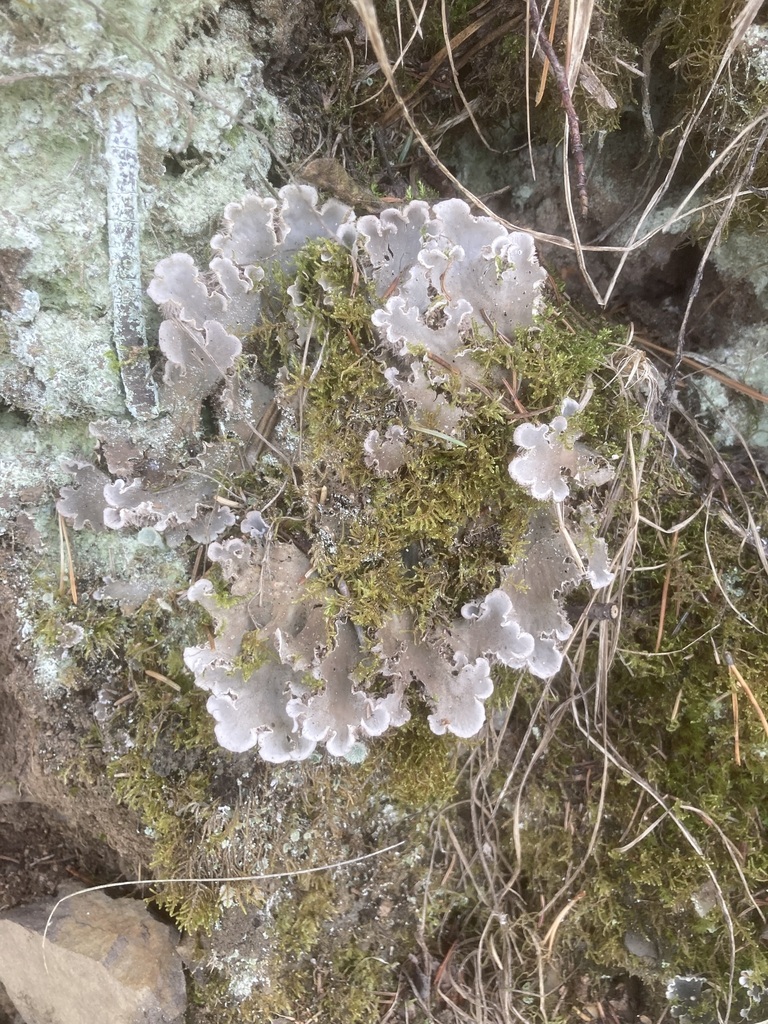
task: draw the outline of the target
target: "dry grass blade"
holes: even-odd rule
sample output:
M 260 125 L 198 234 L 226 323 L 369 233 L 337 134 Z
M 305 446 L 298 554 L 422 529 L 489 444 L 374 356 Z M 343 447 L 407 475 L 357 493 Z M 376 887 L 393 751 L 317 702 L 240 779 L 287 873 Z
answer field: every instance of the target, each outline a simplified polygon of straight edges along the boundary
M 682 356 L 681 364 L 706 375 L 716 380 L 729 388 L 757 401 L 768 404 L 768 395 L 734 378 L 699 359 L 688 356 Z M 675 355 L 674 351 L 668 347 L 654 342 L 643 336 L 635 334 L 634 338 L 642 347 L 673 359 Z
M 682 820 L 648 781 L 637 773 L 610 744 L 603 746 L 580 722 L 579 727 L 588 741 L 605 755 L 611 763 L 651 797 L 668 816 L 693 851 L 700 860 L 713 886 L 728 931 L 730 968 L 726 1008 L 724 1019 L 730 1021 L 733 999 L 733 984 L 735 973 L 736 949 L 736 939 L 732 916 L 719 881 L 699 843 Z M 685 809 L 698 815 L 704 813 L 690 805 L 686 805 Z
M 763 127 L 750 160 L 737 177 L 728 200 L 721 212 L 714 230 L 709 239 L 699 262 L 694 280 L 691 287 L 678 336 L 675 358 L 662 401 L 670 401 L 678 370 L 684 356 L 684 346 L 689 318 L 703 279 L 705 267 L 713 251 L 721 238 L 735 205 L 737 197 L 752 175 L 757 158 L 768 136 L 768 112 L 762 116 Z M 762 119 L 755 119 L 755 127 Z
M 551 956 L 559 927 L 576 904 L 586 896 L 586 891 L 581 891 L 564 906 L 559 912 L 544 937 L 543 942 L 546 947 L 547 956 Z
M 768 554 L 765 543 L 761 535 L 750 503 L 733 473 L 697 420 L 682 408 L 677 411 L 682 415 L 705 456 L 728 481 L 740 501 L 743 514 L 746 520 L 746 526 L 741 523 L 727 510 L 722 506 L 717 509 L 718 516 L 732 532 L 753 549 L 757 555 L 764 573 L 768 576 Z M 744 439 L 738 431 L 734 430 L 734 434 L 747 455 L 757 482 L 764 497 L 768 498 L 768 490 L 762 475 Z
M 422 76 L 412 90 L 404 97 L 404 101 L 411 109 L 420 103 L 422 98 L 421 94 L 439 69 L 450 55 L 452 69 L 460 68 L 467 59 L 469 55 L 454 64 L 452 51 L 460 46 L 478 32 L 495 20 L 496 14 L 495 9 L 490 9 L 451 38 L 446 37 L 446 45 L 435 54 L 428 63 Z M 396 103 L 380 117 L 379 122 L 382 127 L 389 127 L 402 115 L 402 108 Z M 507 21 L 490 36 L 482 41 L 483 46 L 495 40 L 499 34 L 505 34 L 520 19 L 514 18 Z M 397 68 L 403 55 L 393 64 L 393 70 Z M 444 23 L 444 32 L 448 29 Z M 477 51 L 473 50 L 472 55 Z
M 411 1 L 408 4 L 413 20 L 414 26 L 408 39 L 404 44 L 402 43 L 401 20 L 401 15 L 399 1 L 397 4 L 398 34 L 400 41 L 400 53 L 394 64 L 395 69 L 403 62 L 407 53 L 410 49 L 416 39 L 422 35 L 421 25 L 428 6 L 429 0 L 423 0 L 421 10 L 417 13 Z
M 739 849 L 708 812 L 686 799 L 686 793 L 668 794 L 635 769 L 609 735 L 611 705 L 608 692 L 609 671 L 618 651 L 619 635 L 604 622 L 598 627 L 581 619 L 568 647 L 571 670 L 571 697 L 555 704 L 556 684 L 544 699 L 532 704 L 526 722 L 518 722 L 513 751 L 505 754 L 511 765 L 500 788 L 492 784 L 505 755 L 504 735 L 517 715 L 514 708 L 503 727 L 471 758 L 472 786 L 470 795 L 475 851 L 470 852 L 455 829 L 449 840 L 487 915 L 475 951 L 464 961 L 475 982 L 462 990 L 468 1013 L 452 1002 L 453 1020 L 489 1021 L 548 1020 L 554 1011 L 548 979 L 552 964 L 567 963 L 568 946 L 591 889 L 584 883 L 587 896 L 573 894 L 580 876 L 588 882 L 592 855 L 601 840 L 601 823 L 609 776 L 622 775 L 639 793 L 629 825 L 613 849 L 617 855 L 632 857 L 642 845 L 658 841 L 663 829 L 674 829 L 705 871 L 723 923 L 727 983 L 723 980 L 721 1020 L 730 1020 L 734 997 L 737 947 L 743 934 L 743 920 L 737 921 L 730 867 L 726 882 L 706 832 L 710 831 L 732 865 L 751 911 L 760 911 L 753 896 Z M 575 858 L 562 868 L 563 884 L 553 896 L 541 894 L 541 908 L 533 915 L 522 892 L 528 867 L 530 831 L 537 823 L 537 804 L 529 801 L 539 781 L 538 769 L 562 734 L 566 711 L 589 746 L 602 756 L 602 782 L 599 801 L 589 785 L 588 815 L 580 818 L 580 827 L 594 826 Z M 629 432 L 614 491 L 605 505 L 601 529 L 615 517 L 625 541 L 614 559 L 616 601 L 621 602 L 635 572 L 642 528 L 670 536 L 663 579 L 662 609 L 669 602 L 674 566 L 684 532 L 702 514 L 711 514 L 708 499 L 670 526 L 654 521 L 643 504 L 647 499 L 647 474 L 657 473 L 654 433 L 645 429 L 638 440 Z M 615 354 L 613 368 L 629 393 L 643 400 L 647 416 L 655 406 L 659 390 L 659 375 L 639 352 L 621 348 Z M 516 1009 L 514 993 L 521 991 L 521 976 L 527 993 L 538 996 L 538 1013 L 527 1018 Z M 768 737 L 768 721 L 748 683 L 744 687 L 728 662 L 736 691 L 744 692 Z M 586 640 L 600 628 L 594 680 L 587 680 L 584 666 L 593 663 Z M 747 538 L 755 521 L 745 497 L 742 533 Z M 660 649 L 665 617 L 663 610 L 656 636 L 656 650 Z M 678 716 L 685 689 L 679 688 L 673 719 Z M 514 925 L 498 923 L 508 920 L 513 907 L 518 908 Z M 505 838 L 515 863 L 505 863 Z M 735 737 L 737 759 L 741 761 L 737 719 Z M 564 825 L 568 826 L 570 802 L 564 806 Z M 480 863 L 484 876 L 478 886 Z M 718 574 L 712 559 L 713 578 Z
M 445 43 L 445 48 L 453 79 L 454 86 L 465 110 L 479 138 L 488 149 L 494 152 L 499 152 L 492 147 L 483 134 L 473 112 L 472 108 L 463 91 L 460 84 L 449 35 L 448 19 L 446 5 L 446 0 L 441 0 L 441 21 Z
M 388 58 L 385 44 L 379 28 L 375 8 L 372 0 L 352 0 L 353 5 L 360 16 L 385 78 L 397 102 L 398 107 L 418 142 L 440 172 L 468 202 L 512 231 L 526 231 L 537 240 L 563 246 L 570 249 L 574 249 L 574 244 L 568 239 L 520 226 L 501 218 L 459 180 L 439 158 L 437 154 L 415 122 L 411 113 L 394 80 L 391 63 Z
M 569 10 L 568 32 L 565 64 L 569 89 L 574 89 L 578 79 L 584 53 L 590 37 L 590 31 L 594 8 L 594 0 L 571 0 Z
M 43 951 L 45 949 L 48 933 L 54 917 L 63 903 L 91 892 L 99 892 L 122 888 L 127 885 L 144 887 L 175 883 L 204 884 L 218 885 L 308 876 L 367 861 L 398 849 L 404 845 L 402 841 L 360 856 L 307 868 L 296 869 L 277 873 L 249 875 L 235 875 L 228 877 L 213 877 L 157 878 L 145 880 L 138 878 L 96 885 L 69 893 L 58 899 L 48 915 L 42 936 Z M 45 951 L 43 957 L 45 962 Z
M 667 812 L 664 811 L 649 825 L 637 836 L 629 842 L 616 848 L 616 852 L 622 854 L 629 852 L 632 848 L 641 843 L 667 818 Z
M 743 8 L 734 18 L 732 22 L 732 34 L 729 44 L 727 55 L 730 58 L 741 43 L 746 33 L 755 20 L 763 5 L 762 0 L 747 0 Z
M 768 736 L 768 720 L 752 690 L 737 667 L 733 658 L 730 654 L 726 652 L 725 657 L 726 664 L 730 675 L 738 684 L 746 696 L 756 713 L 767 738 Z
M 672 533 L 672 541 L 670 547 L 668 564 L 662 587 L 661 604 L 656 640 L 654 650 L 654 654 L 660 651 L 664 630 L 668 595 L 674 561 L 673 561 L 679 538 L 679 529 Z
M 564 140 L 564 163 L 567 159 L 566 146 L 570 145 L 576 170 L 576 191 L 579 197 L 582 216 L 586 216 L 588 209 L 588 200 L 584 156 L 579 119 L 574 108 L 566 73 L 550 40 L 543 31 L 543 26 L 537 0 L 529 0 L 530 19 L 536 42 L 534 54 L 539 46 L 550 64 L 561 98 L 566 117 L 566 134 Z
M 696 815 L 705 823 L 707 827 L 715 831 L 727 850 L 743 886 L 745 896 L 763 923 L 765 922 L 765 916 L 759 904 L 753 896 L 743 872 L 742 867 L 744 859 L 743 855 L 709 814 L 695 806 L 683 803 L 680 808 Z
M 766 631 L 762 630 L 743 612 L 734 604 L 726 586 L 722 580 L 714 559 L 711 549 L 709 534 L 710 534 L 710 511 L 711 501 L 707 501 L 705 509 L 704 545 L 713 580 L 726 603 L 737 616 L 752 629 L 763 635 L 768 635 Z
M 587 285 L 598 303 L 603 306 L 609 301 L 629 255 L 645 246 L 656 235 L 666 231 L 681 221 L 710 210 L 727 202 L 728 198 L 715 198 L 677 215 L 673 215 L 661 224 L 642 233 L 642 229 L 652 212 L 668 189 L 693 128 L 692 124 L 677 148 L 668 175 L 648 202 L 628 242 L 623 245 L 604 245 L 582 244 L 573 212 L 569 211 L 573 238 L 539 231 L 531 226 L 522 226 L 500 217 L 458 179 L 440 159 L 414 120 L 406 99 L 401 95 L 394 79 L 372 0 L 351 0 L 366 30 L 387 83 L 397 103 L 385 116 L 388 124 L 401 114 L 426 154 L 443 175 L 467 201 L 489 216 L 494 217 L 512 231 L 527 231 L 539 242 L 553 245 L 576 253 L 578 264 Z M 586 264 L 585 253 L 618 253 L 620 261 L 604 293 L 599 290 L 589 274 Z M 493 31 L 502 34 L 510 29 L 517 18 Z M 567 178 L 568 163 L 564 161 L 564 174 Z M 566 199 L 570 203 L 569 190 L 566 187 Z M 460 34 L 451 41 L 456 46 Z M 698 114 L 705 108 L 702 104 Z
M 59 593 L 63 595 L 66 589 L 65 582 L 65 576 L 68 582 L 70 597 L 74 605 L 78 605 L 78 595 L 72 553 L 66 523 L 63 517 L 59 512 L 58 519 L 60 542 L 60 578 Z
M 745 33 L 756 17 L 761 5 L 760 0 L 748 0 L 734 22 L 734 28 L 714 76 L 698 107 L 686 121 L 664 178 L 650 199 L 636 224 L 628 243 L 627 248 L 620 259 L 603 297 L 603 304 L 607 304 L 623 271 L 627 259 L 638 239 L 643 226 L 655 210 L 668 191 L 694 130 L 703 114 L 707 111 L 714 93 Z M 684 207 L 698 190 L 700 183 L 696 184 L 689 192 L 680 208 Z M 735 139 L 726 149 L 731 149 L 736 143 Z M 768 116 L 763 113 L 756 121 Z
M 535 106 L 539 106 L 545 91 L 546 83 L 550 68 L 550 63 L 548 57 L 545 57 L 539 83 L 534 102 Z M 548 35 L 549 44 L 553 44 L 559 10 L 559 0 L 554 0 Z
M 166 684 L 176 691 L 181 692 L 181 686 L 165 674 L 157 672 L 153 670 L 145 669 L 144 674 L 148 677 Z

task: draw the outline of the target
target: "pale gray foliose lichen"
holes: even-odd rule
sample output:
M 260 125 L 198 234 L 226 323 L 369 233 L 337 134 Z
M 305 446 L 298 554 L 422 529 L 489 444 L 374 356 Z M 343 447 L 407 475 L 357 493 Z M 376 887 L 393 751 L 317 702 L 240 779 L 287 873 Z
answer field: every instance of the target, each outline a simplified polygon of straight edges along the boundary
M 360 218 L 335 199 L 320 206 L 313 188 L 291 185 L 281 189 L 278 200 L 251 195 L 225 209 L 223 229 L 211 240 L 215 255 L 204 272 L 183 252 L 160 261 L 148 291 L 165 316 L 158 335 L 165 366 L 160 392 L 162 444 L 137 446 L 128 421 L 96 424 L 110 476 L 92 464 L 72 464 L 76 486 L 64 489 L 57 509 L 79 528 L 150 531 L 159 544 L 179 545 L 186 536 L 205 545 L 220 582 L 199 578 L 186 593 L 216 620 L 217 636 L 185 651 L 185 662 L 208 697 L 219 743 L 235 752 L 255 748 L 266 761 L 301 760 L 323 743 L 332 755 L 357 757 L 362 741 L 408 721 L 413 700 L 426 696 L 431 730 L 470 738 L 482 727 L 496 663 L 548 680 L 562 665 L 562 644 L 572 632 L 562 605 L 564 593 L 584 580 L 599 588 L 612 582 L 605 543 L 596 537 L 589 514 L 568 507 L 571 486 L 603 484 L 610 476 L 570 421 L 585 405 L 568 398 L 550 424 L 518 426 L 506 486 L 524 488 L 535 501 L 516 562 L 498 566 L 498 586 L 468 602 L 440 602 L 431 626 L 420 626 L 408 605 L 386 609 L 373 628 L 350 604 L 344 613 L 330 612 L 333 594 L 311 586 L 313 560 L 274 524 L 265 506 L 238 514 L 219 498 L 219 482 L 265 458 L 292 471 L 304 443 L 302 426 L 328 343 L 297 267 L 306 244 L 323 240 L 316 280 L 325 309 L 344 308 L 334 275 L 334 254 L 342 251 L 354 266 L 355 289 L 367 290 L 378 345 L 369 360 L 389 400 L 360 439 L 359 461 L 372 481 L 396 481 L 422 460 L 425 438 L 437 451 L 468 446 L 470 391 L 489 375 L 481 356 L 500 338 L 534 325 L 543 277 L 530 236 L 510 232 L 490 217 L 475 217 L 461 199 L 430 204 L 420 201 Z M 288 365 L 268 379 L 242 367 L 243 340 L 265 329 L 281 304 L 281 328 L 289 340 Z M 193 437 L 204 405 L 214 412 L 220 435 L 197 447 L 196 456 L 153 476 L 146 468 L 169 444 Z M 285 422 L 271 442 L 258 428 L 271 405 L 279 409 Z M 315 539 L 330 560 L 339 538 L 319 531 Z M 340 577 L 333 586 L 343 595 L 346 583 Z

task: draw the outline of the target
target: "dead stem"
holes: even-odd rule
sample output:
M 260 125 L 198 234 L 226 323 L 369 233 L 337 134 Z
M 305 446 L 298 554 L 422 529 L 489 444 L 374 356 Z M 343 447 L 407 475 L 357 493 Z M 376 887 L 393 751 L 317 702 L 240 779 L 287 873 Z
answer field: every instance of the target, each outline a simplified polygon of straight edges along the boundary
M 540 48 L 551 66 L 561 97 L 561 101 L 566 114 L 568 126 L 568 139 L 573 156 L 576 173 L 575 187 L 580 203 L 581 217 L 586 217 L 589 207 L 586 179 L 585 161 L 579 120 L 574 107 L 566 73 L 548 37 L 542 30 L 541 17 L 536 0 L 529 0 L 530 15 L 535 37 L 534 54 Z
M 65 591 L 65 571 L 68 581 L 70 595 L 73 605 L 78 605 L 78 594 L 72 554 L 66 522 L 60 512 L 58 518 L 60 541 L 60 560 L 61 570 L 59 592 L 62 596 Z
M 672 535 L 667 567 L 662 588 L 660 613 L 654 653 L 659 653 L 663 636 L 666 614 L 668 595 L 672 572 L 674 565 L 674 557 L 679 537 L 679 531 L 675 531 Z

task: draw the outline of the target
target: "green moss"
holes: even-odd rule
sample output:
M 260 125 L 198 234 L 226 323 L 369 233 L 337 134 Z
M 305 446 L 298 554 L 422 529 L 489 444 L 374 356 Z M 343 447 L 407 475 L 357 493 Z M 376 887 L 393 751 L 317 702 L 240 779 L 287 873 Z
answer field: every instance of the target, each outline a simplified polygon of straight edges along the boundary
M 411 720 L 399 729 L 392 731 L 374 746 L 362 770 L 363 777 L 376 770 L 389 796 L 399 804 L 409 809 L 433 806 L 438 807 L 449 802 L 456 795 L 458 751 L 456 743 L 449 737 L 435 735 L 429 727 L 425 708 L 416 708 Z
M 161 602 L 151 598 L 129 616 L 116 606 L 89 598 L 87 581 L 81 580 L 79 603 L 74 605 L 69 594 L 52 593 L 53 581 L 48 579 L 49 596 L 31 609 L 35 626 L 34 641 L 41 651 L 55 650 L 74 629 L 82 629 L 82 639 L 69 650 L 71 684 L 75 688 L 96 683 L 111 693 L 110 715 L 96 735 L 85 736 L 77 762 L 67 766 L 65 777 L 88 785 L 104 744 L 126 751 L 113 754 L 106 768 L 116 798 L 137 813 L 145 830 L 154 840 L 151 867 L 158 878 L 214 877 L 232 873 L 225 854 L 233 826 L 232 818 L 221 811 L 222 801 L 213 794 L 213 782 L 219 761 L 211 716 L 206 711 L 204 694 L 195 688 L 182 660 L 182 650 L 196 638 L 205 618 L 194 605 L 181 617 L 171 597 Z M 180 884 L 159 887 L 155 899 L 185 930 L 212 929 L 229 895 L 206 883 Z M 35 592 L 42 594 L 47 586 L 44 578 L 36 580 Z M 239 899 L 250 896 L 246 886 L 238 893 Z M 250 898 L 259 898 L 252 888 Z
M 117 798 L 137 813 L 154 841 L 151 867 L 157 876 L 184 879 L 225 874 L 215 856 L 216 849 L 225 842 L 227 834 L 226 821 L 222 820 L 217 828 L 213 827 L 219 802 L 214 799 L 211 788 L 211 766 L 206 764 L 206 752 L 215 750 L 212 720 L 205 710 L 204 695 L 197 691 L 178 693 L 149 679 L 134 685 L 135 699 L 112 726 L 116 729 L 125 728 L 131 735 L 132 748 L 113 760 L 109 767 Z M 179 926 L 189 931 L 210 931 L 220 915 L 223 895 L 220 887 L 207 884 L 175 882 L 161 888 L 154 900 L 174 917 Z M 189 771 L 189 754 L 196 755 L 193 768 Z M 200 833 L 203 822 L 208 822 L 203 837 Z M 185 754 L 181 761 L 171 752 Z
M 213 594 L 218 606 L 223 609 L 233 607 L 238 604 L 240 599 L 236 596 L 232 594 L 229 582 L 224 576 L 219 565 L 215 564 L 210 566 L 205 576 L 213 586 Z
M 393 990 L 399 965 L 411 950 L 416 908 L 401 895 L 411 891 L 419 878 L 417 851 L 429 822 L 417 820 L 393 825 L 396 831 L 377 842 L 390 842 L 407 826 L 410 855 L 408 862 L 394 857 L 389 867 L 371 861 L 357 875 L 355 867 L 266 882 L 251 949 L 229 956 L 225 975 L 212 973 L 212 988 L 199 992 L 200 999 L 217 1020 L 266 1024 L 280 1014 L 315 1019 L 320 1024 L 333 1024 L 340 1019 L 367 1024 L 384 993 Z M 327 762 L 272 771 L 265 777 L 261 802 L 273 812 L 260 823 L 260 839 L 269 853 L 274 871 L 330 863 L 349 852 L 369 850 L 368 828 L 377 828 L 384 796 L 385 774 L 374 770 L 362 783 L 359 768 Z M 388 905 L 383 912 L 376 911 L 380 901 Z M 243 988 L 251 986 L 250 994 L 243 996 Z M 397 821 L 390 810 L 389 822 Z M 242 925 L 235 920 L 237 934 Z
M 128 683 L 146 668 L 177 679 L 180 684 L 189 685 L 190 678 L 183 666 L 180 649 L 185 636 L 192 637 L 200 616 L 194 612 L 183 623 L 172 596 L 161 602 L 152 596 L 130 614 L 125 614 L 117 603 L 96 600 L 89 596 L 95 583 L 81 579 L 78 584 L 78 601 L 73 602 L 69 584 L 62 585 L 48 573 L 41 571 L 33 581 L 27 613 L 32 624 L 32 641 L 41 652 L 66 648 L 82 682 L 112 676 L 118 667 L 124 683 Z M 68 647 L 81 629 L 82 637 Z
M 324 924 L 333 918 L 335 910 L 334 895 L 334 887 L 328 876 L 316 875 L 297 879 L 296 892 L 291 899 L 282 902 L 276 914 L 275 929 L 279 948 L 282 954 L 294 956 L 301 952 L 307 952 L 315 946 Z
M 321 1009 L 329 1021 L 342 1020 L 351 1024 L 365 1024 L 379 1017 L 381 1004 L 385 993 L 392 988 L 396 976 L 392 966 L 379 958 L 366 954 L 353 943 L 336 953 L 332 963 L 332 971 L 321 1001 Z
M 233 662 L 233 668 L 241 673 L 246 680 L 252 673 L 267 663 L 276 661 L 276 654 L 260 630 L 253 630 L 244 635 L 241 642 L 240 652 L 238 656 Z

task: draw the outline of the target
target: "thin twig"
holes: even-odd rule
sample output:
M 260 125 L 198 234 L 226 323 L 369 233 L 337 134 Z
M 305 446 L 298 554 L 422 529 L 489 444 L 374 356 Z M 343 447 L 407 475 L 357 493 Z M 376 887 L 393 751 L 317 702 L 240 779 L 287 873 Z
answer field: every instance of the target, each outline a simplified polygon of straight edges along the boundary
M 586 891 L 580 891 L 577 895 L 570 900 L 559 912 L 544 937 L 543 942 L 547 947 L 547 955 L 551 956 L 558 929 L 560 925 L 567 915 L 579 901 L 586 896 Z
M 729 673 L 737 682 L 747 697 L 758 717 L 762 727 L 768 738 L 768 720 L 765 715 L 753 692 L 746 682 L 743 676 L 736 666 L 732 655 L 726 652 L 724 657 Z
M 64 570 L 65 560 L 64 555 L 66 555 L 66 566 L 71 600 L 74 605 L 78 605 L 78 595 L 72 553 L 66 523 L 60 512 L 58 516 L 60 538 L 61 542 L 61 561 L 62 569 L 60 581 L 60 589 L 59 591 L 62 595 L 64 591 Z
M 699 359 L 683 355 L 680 364 L 707 375 L 727 387 L 757 401 L 768 404 L 768 395 L 730 376 Z M 652 341 L 644 336 L 634 333 L 633 338 L 639 345 L 652 351 L 671 358 L 675 358 L 675 351 L 668 347 Z
M 561 97 L 561 101 L 567 117 L 569 142 L 576 170 L 576 179 L 575 186 L 580 203 L 581 215 L 586 217 L 589 207 L 586 179 L 585 160 L 578 116 L 574 108 L 566 74 L 549 39 L 542 30 L 541 17 L 536 0 L 529 0 L 531 21 L 536 37 L 536 48 L 540 47 L 551 66 Z
M 549 58 L 545 57 L 543 64 L 542 72 L 539 84 L 534 101 L 534 106 L 539 106 L 544 94 L 550 66 Z M 550 29 L 548 35 L 548 40 L 551 45 L 553 43 L 559 9 L 559 0 L 554 0 L 553 8 L 550 20 Z
M 731 692 L 734 733 L 734 761 L 737 766 L 741 766 L 739 723 L 739 716 L 738 693 L 736 688 L 732 688 Z
M 127 886 L 151 886 L 176 883 L 200 883 L 220 885 L 226 883 L 247 882 L 293 878 L 337 869 L 373 859 L 400 848 L 405 845 L 404 840 L 363 855 L 311 867 L 272 873 L 201 878 L 197 877 L 176 877 L 145 879 L 133 879 L 96 885 L 69 893 L 57 900 L 49 914 L 43 931 L 42 942 L 44 948 L 53 919 L 59 907 L 69 900 L 93 892 L 100 892 Z

